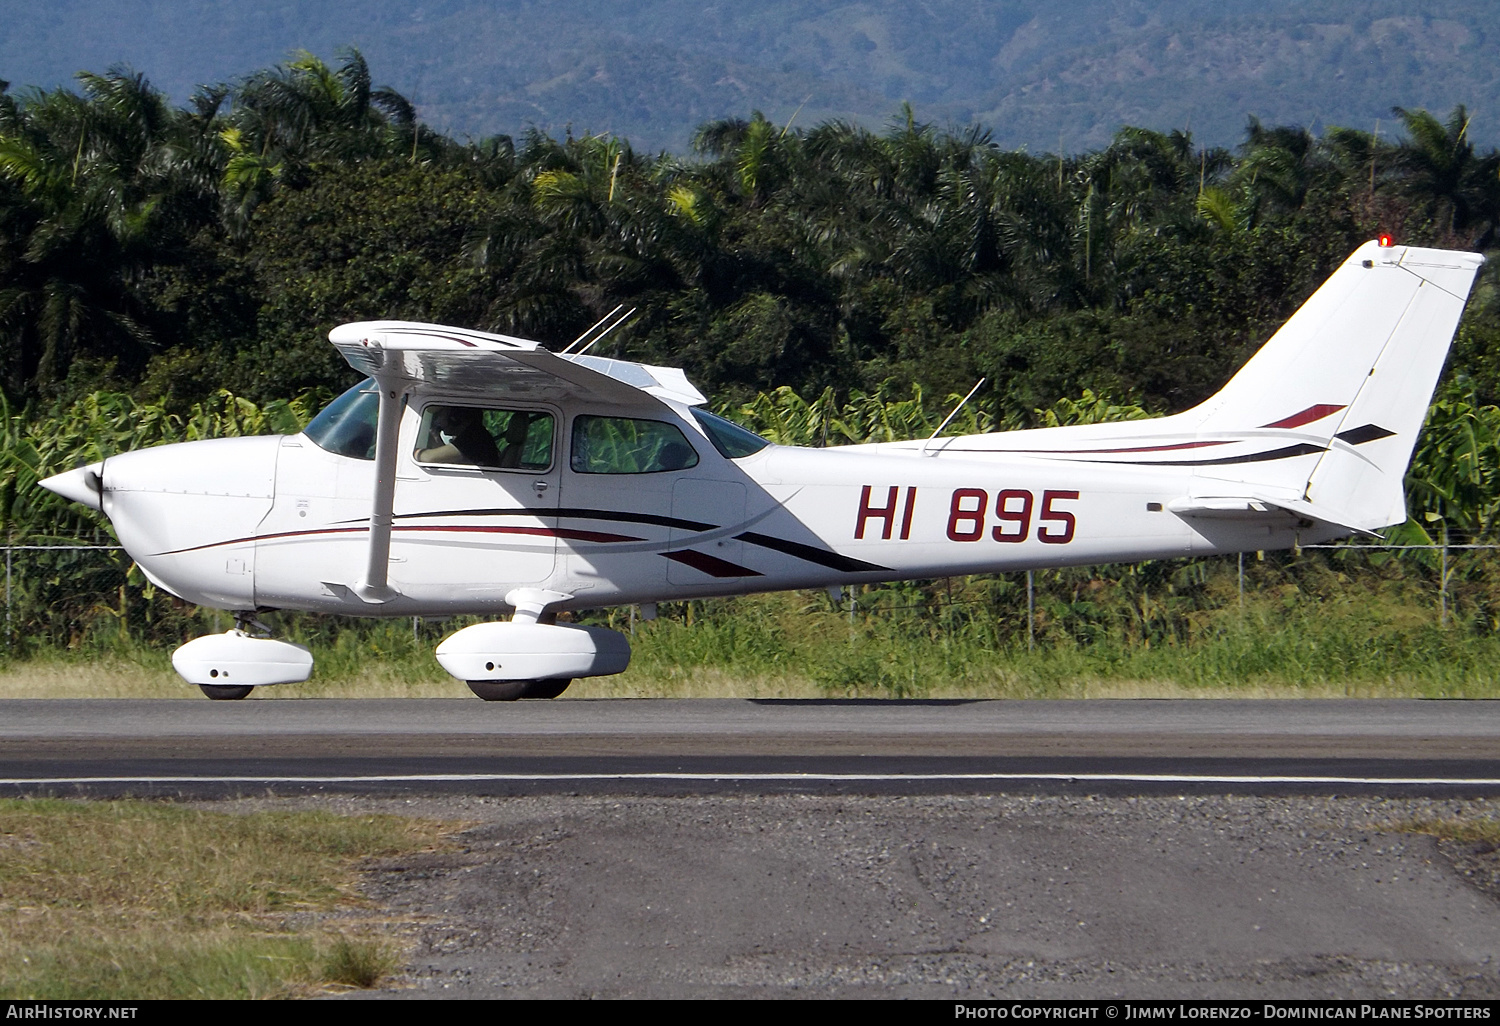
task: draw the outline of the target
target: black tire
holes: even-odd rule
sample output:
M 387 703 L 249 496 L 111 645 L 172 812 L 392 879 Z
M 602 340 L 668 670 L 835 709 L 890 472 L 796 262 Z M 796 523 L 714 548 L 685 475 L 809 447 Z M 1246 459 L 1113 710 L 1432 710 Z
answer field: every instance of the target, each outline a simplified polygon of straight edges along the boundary
M 528 682 L 527 686 L 521 697 L 528 699 L 553 699 L 558 697 L 573 683 L 571 678 L 555 678 Z
M 198 685 L 206 696 L 212 700 L 240 700 L 248 696 L 253 690 L 254 685 L 231 685 L 202 684 Z
M 487 681 L 471 680 L 466 682 L 472 692 L 486 702 L 501 701 L 513 701 L 524 697 L 528 686 L 535 682 L 523 680 L 507 680 Z

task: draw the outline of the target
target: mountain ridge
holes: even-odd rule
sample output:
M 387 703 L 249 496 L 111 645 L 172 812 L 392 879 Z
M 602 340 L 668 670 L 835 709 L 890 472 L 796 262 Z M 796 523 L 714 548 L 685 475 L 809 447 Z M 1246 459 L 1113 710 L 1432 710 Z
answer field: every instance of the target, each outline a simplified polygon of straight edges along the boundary
M 1446 0 L 1416 13 L 1399 0 L 1327 0 L 1315 6 L 1289 0 L 1001 0 L 984 6 L 952 0 L 834 3 L 770 0 L 750 8 L 669 0 L 600 6 L 581 0 L 369 0 L 357 18 L 321 7 L 276 1 L 248 7 L 220 0 L 58 0 L 9 13 L 0 45 L 0 75 L 18 87 L 68 85 L 73 72 L 129 65 L 181 103 L 200 84 L 233 81 L 304 48 L 327 57 L 344 46 L 362 49 L 379 81 L 409 96 L 432 127 L 457 137 L 541 131 L 618 134 L 640 149 L 686 152 L 698 124 L 761 110 L 777 122 L 846 119 L 878 127 L 910 101 L 923 121 L 986 125 L 999 145 L 1036 152 L 1100 148 L 1122 125 L 1191 130 L 1202 145 L 1233 146 L 1242 140 L 1247 118 L 1320 128 L 1336 124 L 1369 129 L 1396 105 L 1446 111 L 1465 103 L 1477 141 L 1500 140 L 1500 73 L 1486 57 L 1486 43 L 1500 37 L 1500 5 L 1476 0 Z

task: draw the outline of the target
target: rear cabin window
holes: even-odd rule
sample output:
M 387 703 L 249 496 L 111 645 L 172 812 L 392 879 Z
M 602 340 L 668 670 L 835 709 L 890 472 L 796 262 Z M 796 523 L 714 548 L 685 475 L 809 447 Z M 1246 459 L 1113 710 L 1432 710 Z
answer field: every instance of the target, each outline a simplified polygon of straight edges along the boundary
M 579 474 L 642 474 L 688 469 L 698 464 L 700 458 L 678 427 L 665 422 L 627 418 L 592 416 L 580 416 L 574 419 L 570 468 Z
M 340 455 L 365 460 L 375 459 L 376 435 L 379 404 L 379 393 L 372 379 L 367 379 L 337 397 L 310 422 L 303 433 L 312 442 L 327 451 Z
M 421 464 L 482 467 L 488 469 L 544 471 L 551 465 L 554 428 L 553 415 L 541 411 L 486 408 L 446 405 L 430 405 L 424 408 L 418 436 L 421 440 L 413 456 Z

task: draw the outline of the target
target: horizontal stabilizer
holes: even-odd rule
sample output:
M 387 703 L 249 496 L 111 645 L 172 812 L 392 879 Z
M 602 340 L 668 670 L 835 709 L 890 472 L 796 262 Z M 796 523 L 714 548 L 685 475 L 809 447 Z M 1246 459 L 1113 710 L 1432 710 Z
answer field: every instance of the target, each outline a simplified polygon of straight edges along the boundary
M 1258 496 L 1183 497 L 1166 504 L 1166 509 L 1180 517 L 1239 521 L 1285 526 L 1289 519 L 1325 523 L 1356 533 L 1369 533 L 1359 525 L 1352 514 L 1305 500 L 1284 497 L 1270 498 Z
M 1167 510 L 1180 516 L 1198 518 L 1244 520 L 1261 520 L 1284 516 L 1283 511 L 1275 505 L 1262 500 L 1244 497 L 1213 497 L 1209 498 L 1178 499 L 1166 505 Z

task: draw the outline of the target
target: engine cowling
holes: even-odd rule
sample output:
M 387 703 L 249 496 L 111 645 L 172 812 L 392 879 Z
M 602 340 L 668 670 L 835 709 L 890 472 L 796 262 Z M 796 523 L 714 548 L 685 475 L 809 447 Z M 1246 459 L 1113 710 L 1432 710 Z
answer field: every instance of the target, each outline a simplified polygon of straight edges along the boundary
M 445 670 L 458 679 L 467 681 L 560 679 L 608 675 L 624 672 L 630 662 L 630 647 L 627 637 L 609 629 L 570 624 L 492 622 L 473 625 L 451 635 L 436 648 L 436 657 Z
M 197 638 L 176 649 L 172 656 L 173 667 L 184 680 L 192 684 L 257 686 L 301 682 L 310 676 L 313 666 L 313 657 L 307 648 L 287 641 L 253 637 L 237 628 L 224 633 Z

